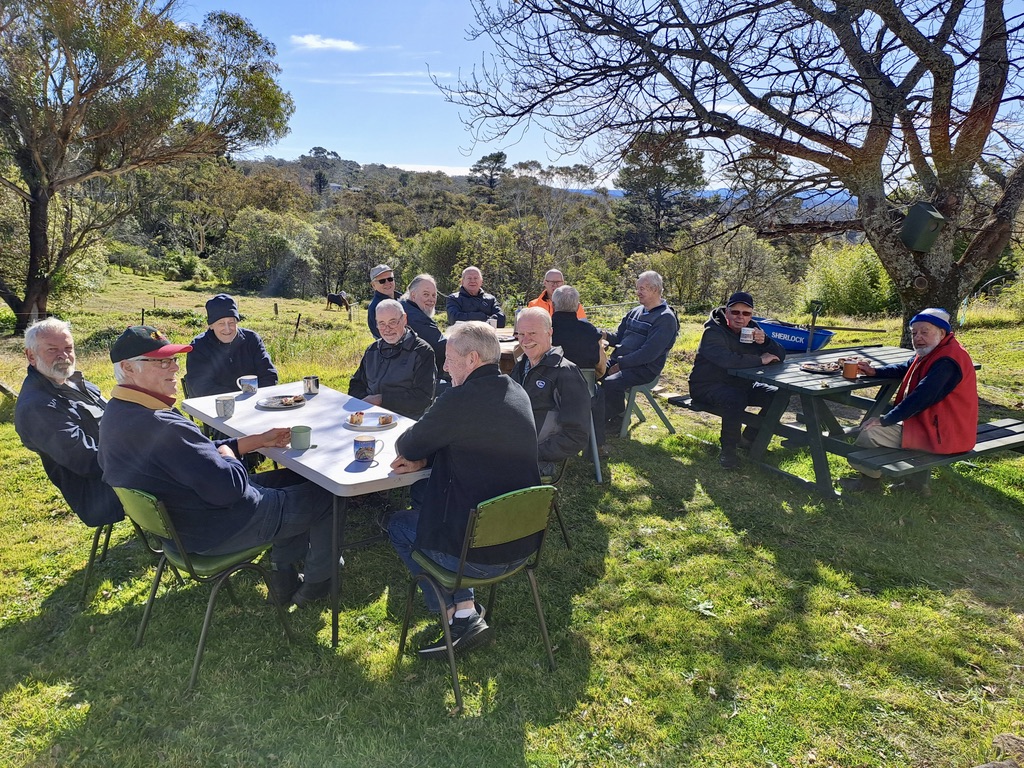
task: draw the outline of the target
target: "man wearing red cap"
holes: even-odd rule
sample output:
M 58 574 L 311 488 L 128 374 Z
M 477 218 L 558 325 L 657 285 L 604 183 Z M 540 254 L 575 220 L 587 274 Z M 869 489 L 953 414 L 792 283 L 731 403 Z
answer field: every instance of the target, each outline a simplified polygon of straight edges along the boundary
M 949 313 L 942 308 L 926 308 L 913 317 L 909 323 L 915 355 L 905 362 L 875 368 L 866 362 L 859 362 L 859 371 L 868 376 L 882 378 L 902 378 L 892 409 L 884 415 L 865 420 L 855 444 L 860 447 L 886 447 L 919 450 L 937 454 L 955 454 L 971 450 L 975 446 L 978 417 L 978 398 L 974 362 L 952 332 Z M 859 478 L 844 478 L 840 483 L 847 491 L 881 491 L 881 472 L 850 462 L 862 474 Z M 920 472 L 903 483 L 904 487 L 928 495 L 929 472 Z
M 99 463 L 103 471 L 103 480 L 111 486 L 133 488 L 153 495 L 164 503 L 188 553 L 219 556 L 273 541 L 271 586 L 280 602 L 301 605 L 328 596 L 331 573 L 331 526 L 332 494 L 284 469 L 255 475 L 260 484 L 251 482 L 240 455 L 266 447 L 286 447 L 290 440 L 290 428 L 272 429 L 258 435 L 212 441 L 174 407 L 178 383 L 179 355 L 191 351 L 191 345 L 172 344 L 158 329 L 149 326 L 132 326 L 122 333 L 109 350 L 116 381 L 100 430 Z M 305 581 L 300 588 L 295 564 L 304 560 Z

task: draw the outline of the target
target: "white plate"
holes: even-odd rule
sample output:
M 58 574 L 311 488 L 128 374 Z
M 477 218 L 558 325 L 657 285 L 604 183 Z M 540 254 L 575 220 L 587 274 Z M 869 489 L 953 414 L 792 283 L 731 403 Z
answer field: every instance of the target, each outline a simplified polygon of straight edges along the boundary
M 380 425 L 376 423 L 376 416 L 373 416 L 373 423 L 358 425 L 350 424 L 347 420 L 343 423 L 344 427 L 352 431 L 367 432 L 384 431 L 397 426 L 397 418 L 388 424 Z
M 296 396 L 277 396 L 268 397 L 258 400 L 256 404 L 258 408 L 270 410 L 288 410 L 297 408 L 305 405 L 305 399 L 300 395 Z M 296 399 L 290 404 L 286 404 L 281 401 L 286 397 L 290 399 L 294 397 Z

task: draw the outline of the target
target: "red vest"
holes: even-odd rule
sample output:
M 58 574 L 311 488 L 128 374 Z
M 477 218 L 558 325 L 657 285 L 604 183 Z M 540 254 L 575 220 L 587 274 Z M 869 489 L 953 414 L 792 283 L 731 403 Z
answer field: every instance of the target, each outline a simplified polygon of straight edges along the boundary
M 904 421 L 902 436 L 902 448 L 920 450 L 938 454 L 952 454 L 965 452 L 974 448 L 976 441 L 978 414 L 978 400 L 975 368 L 970 356 L 950 332 L 934 350 L 923 358 L 915 358 L 900 385 L 895 400 L 896 405 L 918 385 L 935 362 L 942 358 L 949 358 L 956 362 L 961 371 L 962 379 L 950 393 L 940 401 Z

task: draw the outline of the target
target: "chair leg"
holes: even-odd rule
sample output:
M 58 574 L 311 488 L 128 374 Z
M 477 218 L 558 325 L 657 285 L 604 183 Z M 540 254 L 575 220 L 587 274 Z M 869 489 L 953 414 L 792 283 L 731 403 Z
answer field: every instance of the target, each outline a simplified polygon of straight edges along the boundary
M 455 711 L 461 713 L 463 708 L 463 701 L 458 679 L 458 673 L 455 658 L 450 626 L 447 620 L 447 613 L 444 606 L 444 596 L 435 581 L 425 574 L 419 574 L 414 577 L 413 586 L 421 581 L 429 585 L 434 592 L 441 609 L 439 618 L 445 640 L 456 704 Z
M 485 613 L 481 615 L 487 620 L 488 624 L 492 624 L 496 602 L 496 597 L 497 583 L 491 585 L 487 606 L 483 606 L 485 609 Z
M 676 430 L 667 417 L 663 410 L 657 402 L 656 398 L 651 391 L 645 390 L 644 393 L 648 401 L 660 419 L 666 427 L 670 434 L 675 434 Z
M 136 636 L 135 647 L 141 646 L 155 600 L 156 595 L 164 568 L 167 563 L 166 556 L 161 556 L 152 584 L 148 600 L 145 607 L 143 616 Z
M 635 406 L 636 392 L 636 388 L 632 387 L 629 391 L 620 429 L 619 437 L 623 438 L 627 436 L 630 422 Z
M 596 480 L 597 485 L 603 483 L 600 461 L 600 455 L 596 437 L 596 430 L 593 418 L 593 414 L 590 415 L 590 449 L 594 465 Z
M 107 548 L 106 541 L 109 541 L 110 534 L 109 530 L 112 524 L 108 525 L 102 525 L 95 528 L 89 557 L 85 574 L 81 600 L 84 604 L 87 598 L 90 582 L 98 548 L 99 548 L 99 540 L 105 528 L 107 529 L 107 534 L 100 560 L 102 561 L 105 557 Z
M 556 496 L 552 506 L 564 540 L 567 550 L 572 548 L 565 524 L 561 513 L 558 501 Z
M 395 676 L 397 674 L 404 651 L 413 608 L 413 604 L 417 583 L 416 579 L 411 578 L 407 597 L 405 614 L 394 671 Z
M 186 692 L 191 692 L 194 688 L 198 675 L 212 618 L 217 596 L 222 585 L 226 583 L 234 570 L 229 570 L 219 577 L 212 588 L 197 649 Z
M 554 671 L 556 666 L 548 632 L 540 599 L 538 587 L 535 574 L 532 568 L 527 568 L 526 573 L 529 580 L 543 640 L 549 661 L 549 670 Z
M 285 609 L 277 594 L 271 587 L 269 574 L 265 568 L 255 565 L 254 569 L 258 571 L 268 590 L 268 592 L 277 611 L 281 623 L 286 635 L 289 644 L 294 644 L 295 640 L 290 627 Z

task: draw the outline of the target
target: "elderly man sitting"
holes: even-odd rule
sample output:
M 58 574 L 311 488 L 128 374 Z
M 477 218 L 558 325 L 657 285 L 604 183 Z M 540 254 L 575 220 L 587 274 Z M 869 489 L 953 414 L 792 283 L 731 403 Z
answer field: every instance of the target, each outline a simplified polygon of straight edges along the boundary
M 979 407 L 975 369 L 971 357 L 952 333 L 949 313 L 940 308 L 926 308 L 911 319 L 910 328 L 915 355 L 907 361 L 876 368 L 865 362 L 859 362 L 859 369 L 864 375 L 882 378 L 902 378 L 893 408 L 884 415 L 866 420 L 856 441 L 856 446 L 912 449 L 938 454 L 954 454 L 971 450 L 975 446 Z M 860 478 L 845 478 L 839 482 L 847 491 L 881 491 L 881 472 L 850 462 L 861 474 Z M 923 472 L 905 481 L 905 487 L 927 495 L 929 474 Z
M 553 295 L 556 290 L 565 284 L 563 273 L 557 269 L 550 269 L 545 274 L 543 283 L 544 288 L 539 296 L 528 303 L 528 307 L 539 307 L 545 309 L 549 315 L 553 314 L 555 310 L 553 304 Z M 577 300 L 577 305 L 574 311 L 575 315 L 581 319 L 586 318 L 586 313 L 582 305 Z
M 675 341 L 679 327 L 675 314 L 662 297 L 663 281 L 658 272 L 646 271 L 640 274 L 636 282 L 636 291 L 640 304 L 626 315 L 615 332 L 603 332 L 604 338 L 615 348 L 609 361 L 610 365 L 602 384 L 605 395 L 607 421 L 611 423 L 621 420 L 625 407 L 625 394 L 631 387 L 651 382 L 659 376 Z
M 588 386 L 576 365 L 564 357 L 560 348 L 552 346 L 551 318 L 543 308 L 533 307 L 521 311 L 516 320 L 515 335 L 524 353 L 513 369 L 511 377 L 525 389 L 530 400 L 538 435 L 538 454 L 541 476 L 554 475 L 554 464 L 576 455 L 586 447 L 589 435 L 590 395 Z
M 60 491 L 71 509 L 86 525 L 96 527 L 121 520 L 124 516 L 122 506 L 110 487 L 104 482 L 98 460 L 100 423 L 107 405 L 98 388 L 76 371 L 75 347 L 69 323 L 55 318 L 48 318 L 31 325 L 25 333 L 25 351 L 28 361 L 27 374 L 16 402 L 14 417 L 15 429 L 26 448 L 38 453 L 47 476 Z
M 436 376 L 435 354 L 431 346 L 408 327 L 406 313 L 401 303 L 392 299 L 385 299 L 378 303 L 376 310 L 377 328 L 381 338 L 367 348 L 356 372 L 350 381 L 348 394 L 374 405 L 378 405 L 410 418 L 418 419 L 433 400 Z
M 447 297 L 446 306 L 449 328 L 459 321 L 485 321 L 499 328 L 505 327 L 506 318 L 496 298 L 482 289 L 483 279 L 481 270 L 473 265 L 463 270 L 460 289 Z
M 237 391 L 237 378 L 247 375 L 257 375 L 259 387 L 273 386 L 278 383 L 278 374 L 260 337 L 256 332 L 239 326 L 240 317 L 237 302 L 229 294 L 217 294 L 206 303 L 208 329 L 194 338 L 191 343 L 192 351 L 186 356 L 188 396 L 202 396 Z
M 441 378 L 445 357 L 445 338 L 434 319 L 437 297 L 437 288 L 435 279 L 430 274 L 422 273 L 413 278 L 406 292 L 400 300 L 403 307 L 406 312 L 408 325 L 419 337 L 429 343 L 435 352 L 435 363 L 438 377 Z
M 110 347 L 116 382 L 100 430 L 99 462 L 106 484 L 136 489 L 153 495 L 164 503 L 188 553 L 219 556 L 273 541 L 271 587 L 279 600 L 300 606 L 328 596 L 332 564 L 331 552 L 332 494 L 284 469 L 254 476 L 260 483 L 252 482 L 239 455 L 265 447 L 286 447 L 290 439 L 290 428 L 274 428 L 262 434 L 213 442 L 203 435 L 199 427 L 174 408 L 180 354 L 192 350 L 189 345 L 173 344 L 153 326 L 130 326 Z M 296 564 L 304 560 L 304 582 L 300 587 Z
M 430 464 L 432 469 L 421 502 L 411 510 L 395 512 L 388 524 L 388 533 L 396 551 L 412 573 L 422 573 L 422 568 L 411 556 L 415 547 L 447 569 L 457 567 L 471 509 L 483 501 L 508 492 L 537 485 L 540 481 L 537 463 L 537 442 L 530 401 L 520 386 L 499 371 L 500 346 L 494 329 L 481 322 L 466 322 L 450 330 L 446 350 L 446 367 L 453 381 L 418 421 L 399 437 L 396 444 L 398 455 L 391 467 L 397 473 L 417 471 Z M 463 653 L 489 640 L 493 632 L 476 609 L 473 589 L 465 588 L 445 596 L 445 606 L 439 605 L 432 589 L 423 591 L 429 610 L 447 612 L 455 653 Z M 465 575 L 485 577 L 501 574 L 521 563 L 531 550 L 530 541 L 470 550 Z M 446 648 L 443 636 L 419 649 L 420 658 L 445 658 Z

